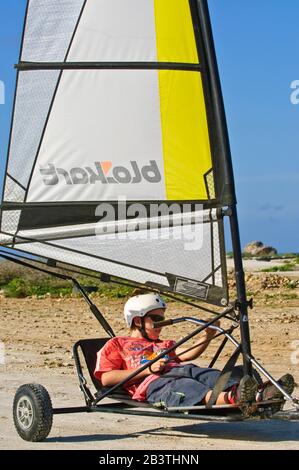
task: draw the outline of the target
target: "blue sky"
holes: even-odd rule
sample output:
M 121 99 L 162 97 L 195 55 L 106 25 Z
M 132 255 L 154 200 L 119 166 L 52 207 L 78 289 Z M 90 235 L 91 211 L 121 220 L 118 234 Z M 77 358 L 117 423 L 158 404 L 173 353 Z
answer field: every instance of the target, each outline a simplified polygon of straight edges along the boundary
M 290 96 L 292 92 L 290 85 L 294 80 L 299 80 L 299 60 L 298 56 L 299 44 L 299 0 L 209 0 L 215 40 L 230 137 L 236 184 L 241 235 L 243 245 L 251 240 L 259 239 L 268 244 L 274 245 L 280 251 L 299 251 L 298 235 L 299 227 L 299 210 L 298 206 L 299 186 L 298 143 L 299 105 L 291 105 Z
M 258 239 L 277 248 L 280 252 L 299 251 L 298 235 L 299 227 L 298 189 L 299 185 L 298 151 L 299 143 L 297 126 L 299 122 L 299 106 L 291 103 L 291 83 L 295 80 L 299 80 L 299 23 L 299 0 L 209 0 L 213 28 L 229 130 L 237 191 L 239 219 L 243 246 L 250 241 Z M 5 85 L 5 105 L 0 104 L 0 172 L 2 172 L 6 155 L 15 79 L 13 64 L 18 61 L 19 48 L 26 0 L 0 0 L 0 79 Z M 228 239 L 226 248 L 230 249 L 230 243 Z

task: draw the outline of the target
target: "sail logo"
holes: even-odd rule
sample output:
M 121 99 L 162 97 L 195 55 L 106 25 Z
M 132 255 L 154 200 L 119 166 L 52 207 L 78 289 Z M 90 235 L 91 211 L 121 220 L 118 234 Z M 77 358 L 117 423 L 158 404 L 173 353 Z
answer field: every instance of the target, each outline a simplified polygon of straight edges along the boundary
M 95 184 L 99 183 L 104 184 L 137 184 L 145 181 L 149 183 L 159 183 L 162 179 L 157 162 L 154 160 L 150 160 L 148 165 L 140 167 L 136 161 L 130 161 L 130 168 L 123 166 L 113 166 L 113 162 L 109 161 L 95 162 L 93 167 L 75 167 L 69 170 L 68 171 L 62 168 L 57 168 L 53 163 L 49 163 L 46 167 L 40 166 L 40 173 L 46 186 L 58 185 L 61 180 L 68 185 L 78 185 Z

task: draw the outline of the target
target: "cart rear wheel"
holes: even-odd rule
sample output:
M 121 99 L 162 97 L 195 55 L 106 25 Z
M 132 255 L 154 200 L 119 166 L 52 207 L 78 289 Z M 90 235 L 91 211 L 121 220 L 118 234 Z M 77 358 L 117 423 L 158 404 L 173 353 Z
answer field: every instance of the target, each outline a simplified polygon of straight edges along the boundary
M 46 389 L 42 386 L 38 384 L 27 384 L 21 386 L 17 391 L 14 398 L 13 407 L 13 416 L 16 429 L 21 438 L 27 441 L 36 442 L 46 439 L 51 430 L 53 418 L 52 405 L 50 397 Z

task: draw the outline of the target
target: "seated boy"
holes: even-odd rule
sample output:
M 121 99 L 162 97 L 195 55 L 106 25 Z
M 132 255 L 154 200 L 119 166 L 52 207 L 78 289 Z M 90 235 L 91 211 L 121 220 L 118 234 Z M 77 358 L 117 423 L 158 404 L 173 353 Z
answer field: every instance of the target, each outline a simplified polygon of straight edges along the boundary
M 166 406 L 193 406 L 199 404 L 207 404 L 220 372 L 215 369 L 201 367 L 187 362 L 198 358 L 205 350 L 215 334 L 215 330 L 207 328 L 192 350 L 186 348 L 178 347 L 167 356 L 159 360 L 143 371 L 123 386 L 132 399 L 152 403 L 162 403 Z M 133 296 L 126 303 L 124 309 L 125 320 L 131 332 L 131 336 L 120 336 L 110 339 L 98 353 L 96 368 L 94 374 L 104 387 L 111 387 L 123 380 L 147 362 L 175 344 L 175 340 L 164 340 L 160 339 L 161 328 L 154 328 L 153 323 L 165 320 L 166 303 L 160 296 L 154 293 Z M 259 385 L 253 377 L 248 376 L 240 377 L 240 368 L 235 368 L 227 384 L 226 390 L 218 395 L 216 405 L 236 404 L 258 400 L 259 401 L 283 398 L 281 392 L 273 385 L 269 383 Z M 289 374 L 285 374 L 278 382 L 290 395 L 294 388 L 294 378 Z

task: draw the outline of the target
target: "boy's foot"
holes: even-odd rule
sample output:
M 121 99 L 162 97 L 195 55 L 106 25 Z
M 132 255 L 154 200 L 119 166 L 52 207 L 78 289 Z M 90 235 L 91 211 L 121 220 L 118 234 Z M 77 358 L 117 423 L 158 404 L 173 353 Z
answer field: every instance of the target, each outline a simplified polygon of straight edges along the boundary
M 265 401 L 279 399 L 283 399 L 284 397 L 282 393 L 275 385 L 270 382 L 266 382 L 259 387 L 257 395 L 256 401 Z M 292 394 L 295 387 L 295 383 L 294 378 L 291 374 L 285 374 L 277 381 L 280 386 L 290 395 Z
M 239 404 L 248 402 L 252 402 L 256 400 L 256 396 L 258 389 L 258 385 L 256 381 L 253 377 L 246 375 L 241 379 L 239 384 L 235 384 L 228 393 L 228 399 L 231 404 Z

